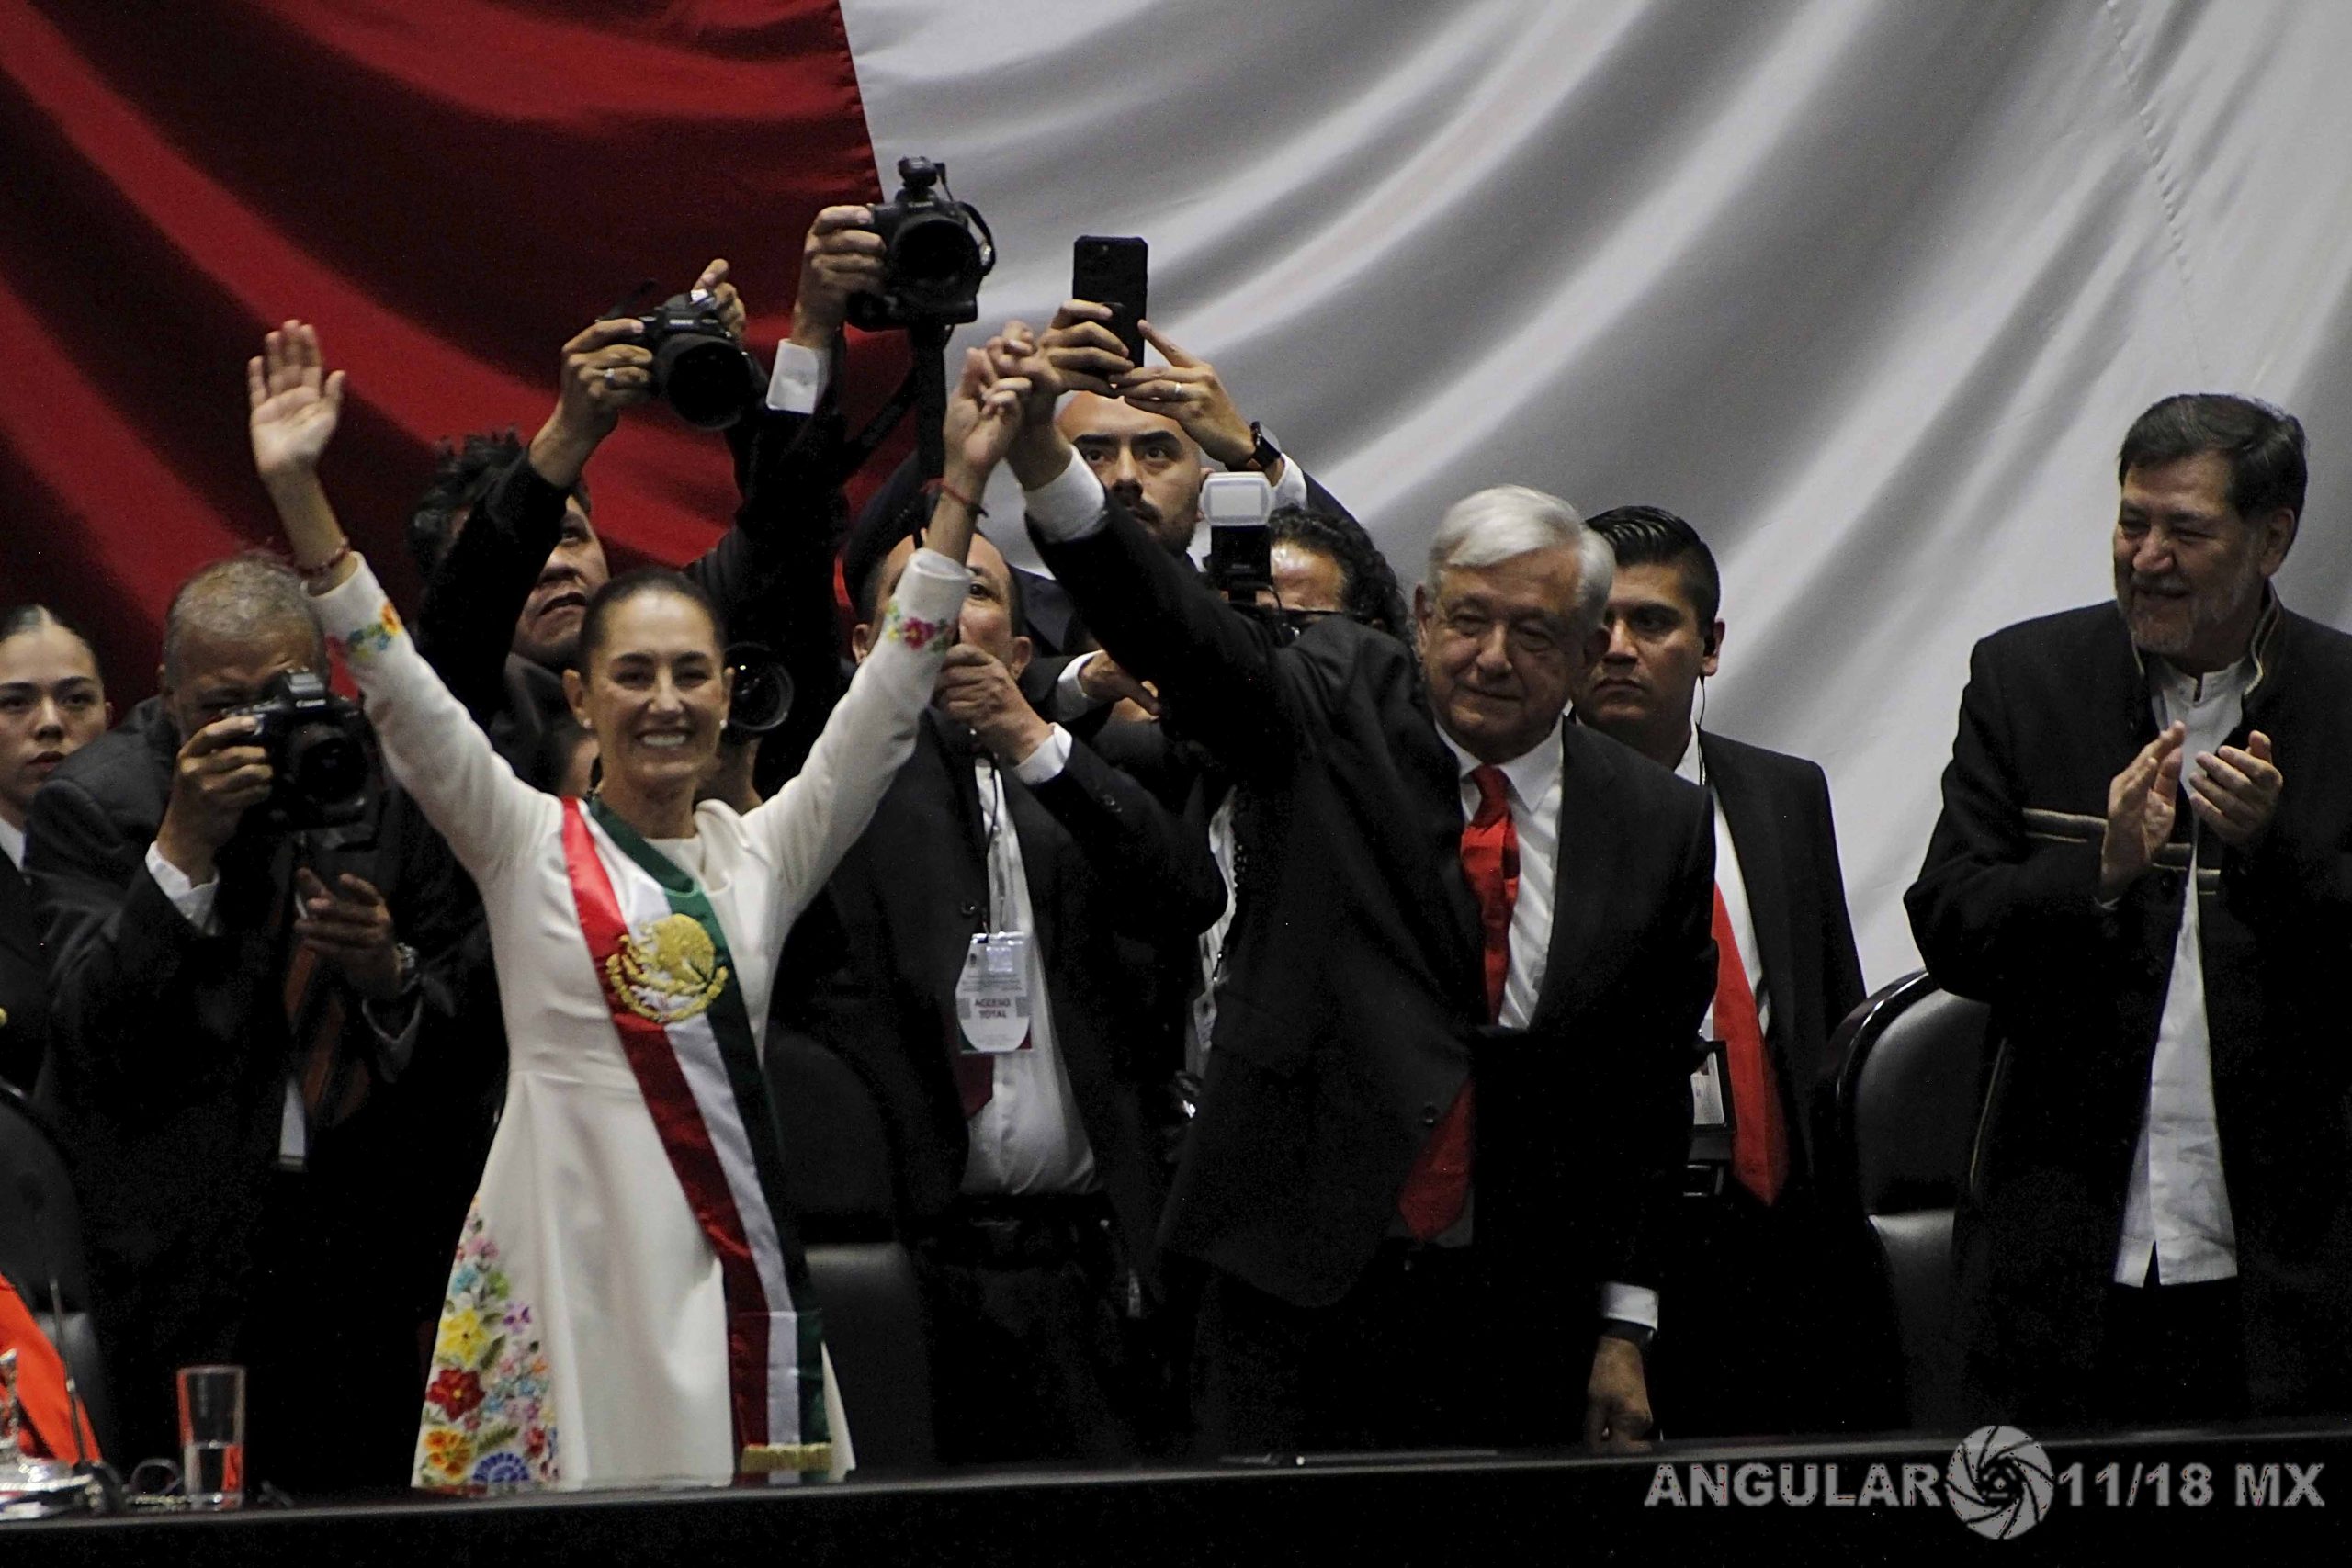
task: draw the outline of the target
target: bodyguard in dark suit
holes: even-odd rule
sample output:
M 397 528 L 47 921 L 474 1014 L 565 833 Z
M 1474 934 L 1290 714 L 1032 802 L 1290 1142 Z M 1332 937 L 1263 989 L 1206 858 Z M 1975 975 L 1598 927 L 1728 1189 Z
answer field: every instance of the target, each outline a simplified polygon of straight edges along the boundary
M 1145 1028 L 1117 940 L 1186 941 L 1217 913 L 1224 891 L 1205 850 L 1142 789 L 1025 705 L 1013 681 L 1028 654 L 1006 565 L 992 546 L 975 540 L 973 590 L 916 749 L 795 940 L 787 964 L 835 973 L 807 1023 L 875 1085 L 893 1131 L 902 1222 L 925 1287 L 937 1346 L 933 1361 L 942 1457 L 956 1461 L 1134 1459 L 1171 1420 L 1144 1323 L 1152 1292 L 1148 1258 L 1165 1183 L 1160 1157 L 1177 1062 Z M 967 987 L 987 957 L 974 943 L 1008 931 L 1023 940 L 1020 1020 L 999 1039 L 971 1022 Z M 912 549 L 906 540 L 859 587 L 869 615 L 854 639 L 862 658 L 873 616 Z
M 100 673 L 88 642 L 40 605 L 26 605 L 0 612 L 0 1077 L 28 1093 L 34 1089 L 47 1040 L 47 967 L 29 888 L 22 874 L 27 818 L 36 791 L 66 758 L 103 732 L 112 718 Z
M 360 823 L 296 835 L 264 830 L 252 810 L 270 789 L 270 765 L 242 718 L 223 717 L 284 671 L 319 668 L 325 653 L 301 586 L 281 563 L 245 556 L 204 570 L 181 589 L 167 622 L 164 692 L 66 761 L 35 798 L 28 864 L 51 954 L 52 1056 L 42 1096 L 60 1122 L 82 1203 L 95 1303 L 128 1451 L 139 1456 L 170 1450 L 173 1370 L 206 1360 L 247 1364 L 253 1474 L 299 1490 L 398 1481 L 412 1446 L 420 1374 L 412 1290 L 417 1256 L 449 1249 L 448 1214 L 433 1236 L 415 1235 L 450 1156 L 433 1050 L 462 1003 L 449 964 L 465 933 L 435 926 L 435 914 L 472 908 L 451 891 L 447 850 L 379 792 Z
M 1122 665 L 1159 683 L 1239 781 L 1238 908 L 1227 941 L 1204 1098 L 1175 1180 L 1163 1242 L 1214 1269 L 1203 1310 L 1204 1418 L 1211 1444 L 1230 1450 L 1475 1442 L 1639 1441 L 1650 1426 L 1638 1343 L 1655 1324 L 1659 1241 L 1690 1135 L 1689 1060 L 1713 971 L 1706 898 L 1713 857 L 1703 797 L 1610 740 L 1559 723 L 1573 667 L 1593 652 L 1610 560 L 1564 502 L 1517 488 L 1480 493 L 1448 513 L 1416 603 L 1429 678 L 1393 638 L 1335 616 L 1290 639 L 1211 594 L 1077 463 L 1041 403 L 1012 454 L 1042 552 Z M 1002 352 L 1050 383 L 1053 372 L 1016 323 Z
M 1657 1411 L 1668 1436 L 1791 1432 L 1840 1424 L 1858 1416 L 1846 1385 L 1860 1355 L 1853 1258 L 1821 1209 L 1824 1142 L 1837 1066 L 1828 1054 L 1829 1035 L 1865 994 L 1843 886 L 1826 780 L 1817 765 L 1696 728 L 1693 697 L 1721 660 L 1720 578 L 1713 554 L 1687 521 L 1655 507 L 1626 507 L 1597 514 L 1589 525 L 1611 543 L 1618 562 L 1606 615 L 1608 645 L 1577 689 L 1577 716 L 1709 791 L 1715 806 L 1717 984 L 1706 1036 L 1718 1044 L 1694 1078 L 1697 1127 L 1667 1296 L 1674 1304 L 1653 1358 Z
M 2307 480 L 2302 427 L 2273 408 L 2231 396 L 2165 399 L 2139 418 L 2122 444 L 2113 547 L 2116 601 L 2009 626 L 1975 648 L 1939 822 L 1907 905 L 1922 954 L 1943 987 L 1991 1003 L 2000 1050 L 1958 1225 L 1956 1320 L 1972 1392 L 1984 1416 L 2028 1424 L 2182 1421 L 2352 1409 L 2352 1053 L 2346 1052 L 2342 974 L 2352 942 L 2352 799 L 2339 774 L 2352 746 L 2352 639 L 2285 610 L 2268 586 L 2295 538 Z

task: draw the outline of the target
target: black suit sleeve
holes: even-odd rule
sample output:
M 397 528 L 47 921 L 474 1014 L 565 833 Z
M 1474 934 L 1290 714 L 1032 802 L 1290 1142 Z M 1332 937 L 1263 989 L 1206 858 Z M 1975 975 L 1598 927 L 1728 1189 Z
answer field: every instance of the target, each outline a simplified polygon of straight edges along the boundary
M 71 1056 L 76 1078 L 102 1092 L 155 1094 L 205 1077 L 209 1070 L 204 1043 L 185 1028 L 158 1027 L 160 1020 L 189 1020 L 191 998 L 198 984 L 220 978 L 236 961 L 239 944 L 232 938 L 202 934 L 177 910 L 142 863 L 150 836 L 130 833 L 78 780 L 57 778 L 39 791 L 29 822 L 28 867 L 43 919 L 51 957 L 53 1048 Z
M 757 408 L 730 431 L 742 499 L 729 534 L 686 569 L 721 609 L 733 639 L 761 642 L 776 656 L 794 690 L 787 720 L 763 743 L 757 773 L 763 795 L 797 773 L 843 689 L 834 602 L 832 559 L 841 525 L 839 492 L 842 439 L 842 417 L 830 400 L 808 416 Z
M 1076 742 L 1063 772 L 1032 790 L 1037 799 L 1076 840 L 1089 865 L 1110 894 L 1107 903 L 1121 933 L 1150 941 L 1184 941 L 1205 930 L 1223 911 L 1227 897 L 1223 881 L 1200 833 L 1191 832 L 1136 781 L 1109 764 L 1082 742 Z
M 1626 1176 L 1629 1224 L 1617 1258 L 1602 1258 L 1602 1280 L 1657 1288 L 1664 1273 L 1681 1202 L 1681 1176 L 1689 1156 L 1693 1115 L 1689 1079 L 1699 1025 L 1714 995 L 1718 964 L 1713 931 L 1714 844 L 1712 814 L 1700 795 L 1690 807 L 1672 868 L 1665 928 L 1655 932 L 1656 980 L 1637 1004 L 1625 1058 L 1623 1115 L 1610 1118 L 1611 1136 L 1620 1141 L 1615 1161 Z
M 507 705 L 503 675 L 513 642 L 514 627 L 549 556 L 560 543 L 569 491 L 545 481 L 532 468 L 526 450 L 494 479 L 426 582 L 416 630 L 419 650 L 479 725 L 488 728 Z
M 2077 968 L 2086 948 L 2111 936 L 2113 917 L 2100 909 L 2096 897 L 2100 852 L 2098 842 L 2058 842 L 2030 838 L 2026 831 L 2024 789 L 1996 660 L 1980 644 L 1973 656 L 1951 762 L 1942 776 L 1943 807 L 1918 877 L 1905 898 L 1920 953 L 1940 987 L 1961 995 L 1985 1000 L 2037 985 L 2045 974 Z
M 1081 538 L 1054 542 L 1032 532 L 1043 558 L 1070 593 L 1107 651 L 1129 672 L 1155 683 L 1168 705 L 1183 712 L 1187 735 L 1240 771 L 1257 765 L 1271 753 L 1269 740 L 1288 731 L 1292 720 L 1274 659 L 1280 645 L 1274 627 L 1239 613 L 1210 590 L 1186 562 L 1169 556 L 1114 497 L 1107 497 L 1102 525 Z
M 1832 804 L 1826 776 L 1817 766 L 1808 765 L 1814 829 L 1807 836 L 1815 848 L 1811 875 L 1820 910 L 1822 965 L 1819 988 L 1825 1003 L 1824 1037 L 1833 1036 L 1846 1017 L 1864 999 L 1867 992 L 1846 895 Z M 1838 1064 L 1828 1061 L 1825 1051 L 1822 1068 L 1826 1077 L 1834 1080 Z

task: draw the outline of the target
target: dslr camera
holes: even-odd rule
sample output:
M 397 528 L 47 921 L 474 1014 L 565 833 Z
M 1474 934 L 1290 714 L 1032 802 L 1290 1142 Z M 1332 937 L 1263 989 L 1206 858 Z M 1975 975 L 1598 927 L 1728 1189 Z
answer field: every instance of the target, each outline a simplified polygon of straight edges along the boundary
M 271 791 L 248 818 L 271 831 L 283 832 L 348 825 L 365 815 L 371 773 L 367 744 L 368 724 L 357 705 L 331 692 L 319 675 L 300 671 L 282 673 L 266 684 L 258 700 L 222 716 L 246 716 L 256 720 L 251 743 L 263 748 L 272 771 Z
M 978 290 L 995 262 L 991 232 L 977 209 L 955 199 L 945 182 L 946 167 L 922 157 L 906 157 L 897 164 L 903 186 L 894 200 L 871 207 L 874 231 L 885 241 L 884 273 L 880 292 L 853 294 L 848 300 L 849 323 L 867 331 L 962 324 L 978 319 Z
M 673 296 L 638 318 L 644 331 L 636 343 L 651 353 L 651 388 L 689 424 L 707 431 L 730 427 L 763 396 L 765 379 L 753 357 L 726 331 L 715 296 L 700 290 Z
M 730 644 L 724 652 L 725 666 L 736 671 L 729 714 L 722 737 L 727 743 L 741 745 L 779 728 L 790 715 L 795 694 L 790 676 L 765 645 L 748 641 Z

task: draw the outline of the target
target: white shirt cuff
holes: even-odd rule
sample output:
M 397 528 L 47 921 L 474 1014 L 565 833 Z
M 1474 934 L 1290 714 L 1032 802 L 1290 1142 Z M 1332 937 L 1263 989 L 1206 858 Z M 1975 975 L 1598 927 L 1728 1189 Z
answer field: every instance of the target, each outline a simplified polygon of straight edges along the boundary
M 1057 722 L 1083 716 L 1093 705 L 1092 700 L 1085 694 L 1082 685 L 1083 671 L 1091 661 L 1101 655 L 1099 650 L 1080 654 L 1069 660 L 1056 682 L 1049 704 L 1051 710 L 1046 716 Z
M 1058 477 L 1025 492 L 1024 502 L 1028 521 L 1049 540 L 1073 540 L 1090 536 L 1101 527 L 1104 513 L 1103 488 L 1082 458 L 1073 450 L 1068 466 Z
M 146 868 L 162 891 L 187 922 L 207 936 L 218 933 L 214 907 L 219 884 L 217 874 L 200 885 L 194 884 L 151 842 L 145 855 Z
M 1048 737 L 1028 756 L 1015 764 L 1014 774 L 1023 784 L 1034 787 L 1048 782 L 1061 773 L 1067 766 L 1071 753 L 1072 740 L 1068 732 L 1057 723 L 1051 726 Z
M 828 384 L 830 367 L 826 356 L 788 340 L 779 342 L 765 400 L 769 410 L 801 414 L 813 413 Z
M 1277 509 L 1287 507 L 1305 509 L 1310 504 L 1305 471 L 1295 458 L 1284 453 L 1282 479 L 1272 486 L 1273 506 Z
M 1659 1296 L 1654 1289 L 1614 1282 L 1603 1284 L 1601 1297 L 1601 1317 L 1640 1325 L 1655 1332 L 1659 1325 Z

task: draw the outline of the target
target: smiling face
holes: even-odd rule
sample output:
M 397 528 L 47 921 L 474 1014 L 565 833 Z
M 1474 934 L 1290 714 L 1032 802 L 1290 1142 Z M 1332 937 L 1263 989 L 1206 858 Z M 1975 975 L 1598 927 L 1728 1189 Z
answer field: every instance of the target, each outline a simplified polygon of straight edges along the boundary
M 1117 497 L 1165 548 L 1180 554 L 1189 547 L 1199 520 L 1199 495 L 1204 473 L 1200 453 L 1176 420 L 1138 410 L 1122 400 L 1080 391 L 1072 395 L 1057 418 L 1057 424 L 1108 492 Z
M 567 671 L 565 685 L 574 716 L 594 738 L 605 790 L 617 795 L 668 796 L 693 791 L 711 764 L 727 716 L 731 684 L 711 620 L 701 605 L 683 592 L 654 587 L 631 593 L 604 611 L 603 630 L 582 671 Z
M 55 623 L 43 623 L 0 642 L 0 818 L 21 829 L 34 793 L 65 758 L 104 731 L 111 716 L 91 649 L 76 635 Z
M 2231 470 L 2227 459 L 2219 453 L 2202 453 L 2166 463 L 2128 470 L 2123 479 L 2112 547 L 2116 596 L 2138 648 L 2163 656 L 2187 673 L 2202 673 L 2222 668 L 2245 654 L 2261 609 L 2263 585 L 2283 562 L 2295 533 L 2296 514 L 2282 508 L 2252 519 L 2242 515 L 2229 499 Z
M 1519 554 L 1487 567 L 1447 569 L 1432 596 L 1426 585 L 1416 588 L 1415 611 L 1430 702 L 1441 727 L 1482 763 L 1505 763 L 1532 749 L 1557 723 L 1570 695 L 1571 682 L 1598 651 L 1598 629 L 1578 638 L 1574 613 L 1581 569 L 1574 548 L 1555 547 Z
M 569 667 L 577 661 L 580 627 L 587 601 L 611 576 L 601 541 L 577 496 L 568 499 L 561 539 L 548 557 L 517 620 L 512 643 L 512 651 L 551 671 Z
M 1722 624 L 1701 624 L 1685 569 L 1670 560 L 1618 566 L 1603 618 L 1607 640 L 1600 657 L 1578 682 L 1576 705 L 1579 719 L 1670 767 L 1687 746 L 1697 681 L 1716 672 Z

